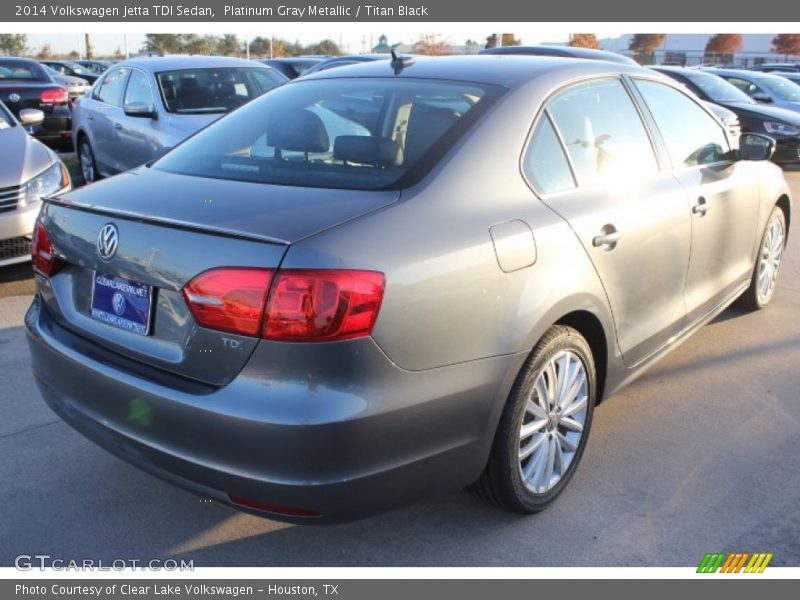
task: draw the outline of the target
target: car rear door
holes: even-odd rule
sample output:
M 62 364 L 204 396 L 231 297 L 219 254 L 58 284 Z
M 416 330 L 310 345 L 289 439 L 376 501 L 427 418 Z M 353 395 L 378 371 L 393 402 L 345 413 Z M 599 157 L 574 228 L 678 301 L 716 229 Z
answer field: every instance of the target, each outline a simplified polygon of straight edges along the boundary
M 731 160 L 729 143 L 723 128 L 699 103 L 678 89 L 660 82 L 634 78 L 635 85 L 653 117 L 670 155 L 676 179 L 684 189 L 691 207 L 692 235 L 692 254 L 687 279 L 687 311 L 689 320 L 700 318 L 726 299 L 749 279 L 757 233 L 756 226 L 759 211 L 758 164 Z
M 560 92 L 547 103 L 545 113 L 540 117 L 525 164 L 533 185 L 545 202 L 568 221 L 592 262 L 604 286 L 616 325 L 618 342 L 626 364 L 636 364 L 663 346 L 684 326 L 686 313 L 684 295 L 690 248 L 690 214 L 684 191 L 668 170 L 663 169 L 638 109 L 621 78 L 609 77 L 576 84 Z M 559 184 L 546 183 L 555 175 Z M 557 164 L 565 160 L 569 163 L 566 168 Z

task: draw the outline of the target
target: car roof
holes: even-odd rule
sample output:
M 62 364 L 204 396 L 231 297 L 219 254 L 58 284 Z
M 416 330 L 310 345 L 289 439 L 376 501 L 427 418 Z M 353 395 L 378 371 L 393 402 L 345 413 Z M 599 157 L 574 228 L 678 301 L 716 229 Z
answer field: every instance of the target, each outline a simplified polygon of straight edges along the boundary
M 779 75 L 757 71 L 737 69 L 729 69 L 714 68 L 710 69 L 706 69 L 703 71 L 719 75 L 736 76 L 745 79 L 751 79 L 755 80 L 764 79 L 771 79 L 780 78 L 780 75 Z
M 170 55 L 161 57 L 145 57 L 133 58 L 117 63 L 113 66 L 131 66 L 155 72 L 192 68 L 206 68 L 248 66 L 268 67 L 261 62 L 233 57 L 190 55 Z
M 651 70 L 638 66 L 594 60 L 546 56 L 531 56 L 488 54 L 484 55 L 461 55 L 437 57 L 414 57 L 414 62 L 404 68 L 395 76 L 390 65 L 383 61 L 370 61 L 317 72 L 304 76 L 302 80 L 330 78 L 365 77 L 400 77 L 434 79 L 511 86 L 517 85 L 537 78 L 543 74 L 559 70 L 564 70 L 574 77 L 584 74 L 594 74 L 603 72 L 652 74 Z
M 556 56 L 580 58 L 584 58 L 598 60 L 606 60 L 623 64 L 636 64 L 633 59 L 617 53 L 596 49 L 564 46 L 532 45 L 534 46 L 507 46 L 485 49 L 480 51 L 479 54 L 496 54 L 519 55 L 542 56 Z

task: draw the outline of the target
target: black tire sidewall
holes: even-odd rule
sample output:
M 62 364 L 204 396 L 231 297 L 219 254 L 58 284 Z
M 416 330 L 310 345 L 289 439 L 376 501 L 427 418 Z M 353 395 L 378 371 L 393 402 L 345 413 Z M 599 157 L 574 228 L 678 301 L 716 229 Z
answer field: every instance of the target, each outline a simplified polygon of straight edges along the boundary
M 759 242 L 758 251 L 752 277 L 752 286 L 755 302 L 759 308 L 763 308 L 769 305 L 774 297 L 777 290 L 777 279 L 780 273 L 783 261 L 783 256 L 781 259 L 776 276 L 775 287 L 769 297 L 764 301 L 759 297 L 758 290 L 758 269 L 761 258 L 761 249 L 765 239 L 773 223 L 776 219 L 781 221 L 785 243 L 787 234 L 786 227 L 786 220 L 783 211 L 777 206 L 773 208 L 769 217 Z
M 519 376 L 502 415 L 495 446 L 495 462 L 489 467 L 501 470 L 493 480 L 505 489 L 498 490 L 509 508 L 517 512 L 528 513 L 537 512 L 549 506 L 561 493 L 569 482 L 582 458 L 590 433 L 597 392 L 597 377 L 591 350 L 584 338 L 574 329 L 559 326 L 555 336 L 546 335 L 535 349 Z M 557 354 L 565 350 L 573 352 L 582 362 L 587 374 L 588 394 L 587 414 L 582 437 L 575 455 L 566 473 L 554 487 L 543 494 L 535 494 L 524 485 L 518 465 L 518 433 L 528 396 L 543 367 Z

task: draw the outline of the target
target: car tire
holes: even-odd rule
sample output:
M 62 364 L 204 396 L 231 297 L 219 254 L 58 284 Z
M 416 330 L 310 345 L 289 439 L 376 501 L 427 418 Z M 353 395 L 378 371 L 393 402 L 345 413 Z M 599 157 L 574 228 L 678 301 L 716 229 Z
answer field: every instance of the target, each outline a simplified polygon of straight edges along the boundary
M 469 488 L 473 495 L 514 513 L 529 514 L 544 510 L 560 495 L 573 475 L 585 449 L 589 434 L 597 394 L 596 371 L 591 350 L 583 336 L 571 327 L 556 325 L 549 329 L 535 347 L 519 374 L 501 416 L 487 465 L 480 479 Z
M 81 173 L 85 184 L 89 184 L 99 180 L 101 178 L 98 172 L 94 154 L 89 142 L 85 137 L 80 140 L 78 147 L 78 157 Z
M 786 241 L 786 220 L 783 210 L 775 205 L 768 220 L 760 241 L 759 248 L 752 274 L 749 288 L 741 295 L 737 302 L 738 306 L 750 311 L 760 310 L 768 305 L 774 296 Z

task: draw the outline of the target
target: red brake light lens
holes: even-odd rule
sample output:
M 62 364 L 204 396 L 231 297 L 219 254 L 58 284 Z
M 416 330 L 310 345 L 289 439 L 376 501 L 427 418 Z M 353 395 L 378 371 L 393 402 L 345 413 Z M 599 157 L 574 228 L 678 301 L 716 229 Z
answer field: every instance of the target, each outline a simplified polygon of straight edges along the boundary
M 271 290 L 264 327 L 263 337 L 274 340 L 293 341 L 324 341 L 348 339 L 370 335 L 379 311 L 383 296 L 385 280 L 382 273 L 371 271 L 345 270 L 282 270 L 277 273 Z
M 42 91 L 40 98 L 41 103 L 50 104 L 60 104 L 68 102 L 68 92 L 62 88 L 54 88 Z
M 283 341 L 314 342 L 350 339 L 370 335 L 378 314 L 383 295 L 385 281 L 382 273 L 372 271 L 344 270 L 273 270 L 245 268 L 217 268 L 202 273 L 185 286 L 183 295 L 197 323 L 202 327 L 244 335 Z
M 53 246 L 45 229 L 40 220 L 37 220 L 34 229 L 32 240 L 32 261 L 34 270 L 42 275 L 49 277 L 57 271 L 59 265 L 59 261 L 55 254 Z
M 207 271 L 201 274 L 184 287 L 183 295 L 197 323 L 203 327 L 244 335 L 255 336 L 259 333 L 268 291 L 274 272 L 266 269 L 230 268 L 219 268 Z

